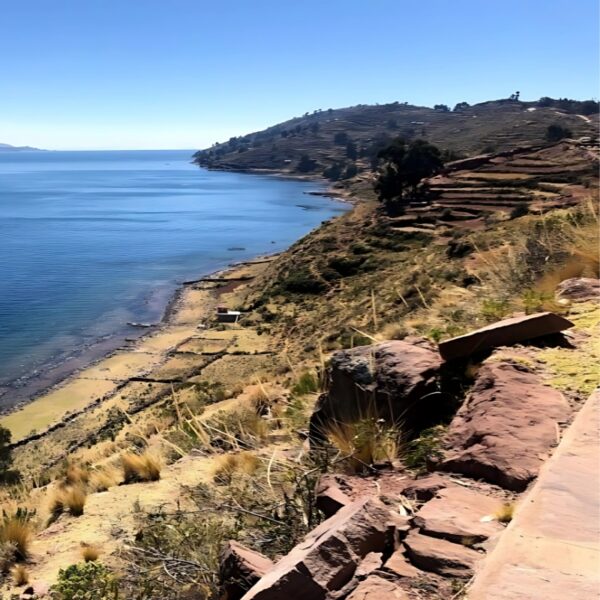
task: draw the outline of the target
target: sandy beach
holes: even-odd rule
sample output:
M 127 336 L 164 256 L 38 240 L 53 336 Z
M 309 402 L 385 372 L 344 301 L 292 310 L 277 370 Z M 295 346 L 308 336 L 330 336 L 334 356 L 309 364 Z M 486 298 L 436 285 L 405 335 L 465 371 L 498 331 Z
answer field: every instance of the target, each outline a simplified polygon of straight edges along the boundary
M 178 372 L 187 368 L 195 356 L 194 347 L 202 336 L 222 294 L 231 292 L 241 283 L 249 281 L 274 258 L 263 256 L 208 275 L 197 282 L 179 287 L 168 306 L 162 323 L 137 339 L 129 341 L 115 349 L 109 345 L 103 356 L 77 368 L 77 364 L 84 361 L 86 357 L 78 357 L 62 369 L 75 365 L 75 370 L 28 402 L 23 402 L 13 410 L 0 417 L 0 424 L 11 431 L 13 443 L 21 444 L 31 436 L 37 436 L 49 429 L 112 397 L 122 388 L 133 380 L 154 378 L 164 380 L 176 377 Z M 230 342 L 231 334 L 226 331 L 213 331 L 212 349 L 218 351 Z M 203 279 L 221 279 L 222 283 L 201 281 Z M 244 344 L 243 336 L 234 343 Z M 246 343 L 248 347 L 256 351 L 255 345 Z

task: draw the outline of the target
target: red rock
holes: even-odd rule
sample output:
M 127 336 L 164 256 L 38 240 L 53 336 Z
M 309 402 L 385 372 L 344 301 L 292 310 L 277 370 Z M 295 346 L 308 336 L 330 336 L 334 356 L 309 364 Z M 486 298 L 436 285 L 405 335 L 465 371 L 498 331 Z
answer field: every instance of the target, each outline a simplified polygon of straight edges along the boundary
M 445 360 L 464 358 L 480 352 L 501 346 L 505 346 L 560 332 L 574 326 L 569 320 L 550 312 L 543 312 L 530 315 L 506 319 L 464 335 L 447 340 L 439 343 L 439 352 Z
M 413 520 L 422 533 L 436 537 L 440 537 L 458 543 L 464 543 L 468 545 L 483 541 L 501 531 L 504 527 L 494 520 L 486 520 L 485 517 L 493 516 L 503 504 L 500 500 L 460 486 L 456 486 L 438 491 L 435 498 L 427 502 L 416 514 Z
M 273 562 L 262 554 L 247 548 L 235 541 L 231 540 L 226 545 L 220 557 L 220 580 L 225 600 L 239 600 L 244 594 L 251 587 L 274 566 Z
M 598 300 L 600 297 L 600 279 L 592 278 L 581 278 L 573 278 L 562 281 L 557 288 L 557 297 L 577 301 Z
M 450 424 L 444 443 L 445 451 L 438 468 L 482 479 L 514 491 L 522 491 L 537 474 L 542 464 L 557 441 L 558 422 L 566 419 L 570 412 L 569 405 L 561 393 L 551 387 L 543 385 L 539 377 L 519 365 L 505 362 L 490 362 L 481 368 L 470 394 Z
M 433 572 L 446 577 L 461 578 L 469 578 L 472 574 L 475 563 L 482 558 L 481 554 L 470 548 L 441 539 L 419 534 L 413 531 L 408 536 L 404 542 L 407 551 L 407 555 L 412 564 L 423 570 Z
M 447 487 L 452 484 L 443 476 L 437 473 L 432 473 L 412 481 L 408 482 L 403 491 L 403 494 L 410 499 L 415 499 L 421 501 L 426 501 L 432 499 L 438 491 Z
M 377 575 L 372 575 L 358 585 L 358 586 L 347 598 L 347 600 L 409 600 L 406 592 L 393 582 L 387 580 Z
M 332 516 L 341 508 L 353 502 L 340 488 L 334 477 L 327 475 L 323 475 L 320 479 L 317 485 L 316 492 L 316 507 L 320 510 L 328 517 Z
M 389 572 L 395 576 L 409 578 L 419 576 L 422 572 L 410 563 L 406 556 L 405 548 L 398 548 L 384 564 L 383 570 Z
M 310 438 L 313 445 L 322 442 L 329 423 L 340 422 L 351 423 L 372 414 L 389 422 L 395 422 L 401 419 L 410 428 L 419 418 L 429 414 L 439 399 L 433 392 L 438 392 L 437 380 L 441 361 L 437 353 L 427 348 L 400 341 L 391 341 L 373 345 L 338 351 L 332 356 L 328 373 L 327 392 L 319 398 L 310 423 Z
M 351 581 L 360 562 L 369 552 L 382 552 L 388 543 L 390 510 L 376 498 L 362 498 L 344 507 L 309 533 L 305 540 L 292 549 L 288 555 L 283 558 L 256 584 L 243 596 L 244 600 L 324 600 L 330 592 L 339 590 Z
M 360 579 L 364 578 L 371 573 L 382 566 L 382 553 L 374 552 L 369 552 L 364 558 L 358 566 L 355 573 L 355 577 Z

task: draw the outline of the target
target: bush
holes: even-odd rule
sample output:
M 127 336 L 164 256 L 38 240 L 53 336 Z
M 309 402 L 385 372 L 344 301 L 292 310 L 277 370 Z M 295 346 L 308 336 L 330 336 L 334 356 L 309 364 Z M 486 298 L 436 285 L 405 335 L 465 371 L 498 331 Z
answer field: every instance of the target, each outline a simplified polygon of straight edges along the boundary
M 12 547 L 13 560 L 24 560 L 28 559 L 30 546 L 33 535 L 33 526 L 31 522 L 34 513 L 29 512 L 28 510 L 19 508 L 13 515 L 3 514 L 3 519 L 0 525 L 0 544 Z
M 26 585 L 29 581 L 29 573 L 27 569 L 24 565 L 20 564 L 14 566 L 11 570 L 11 574 L 14 585 L 18 587 Z
M 307 371 L 301 374 L 293 386 L 291 390 L 293 394 L 298 396 L 305 395 L 311 393 L 315 393 L 319 391 L 319 384 L 318 379 L 314 373 L 310 371 Z
M 319 294 L 327 289 L 326 283 L 318 279 L 310 272 L 306 269 L 300 269 L 289 274 L 283 282 L 283 287 L 290 292 L 297 293 Z
M 112 600 L 118 597 L 118 582 L 115 576 L 103 565 L 96 562 L 89 562 L 72 565 L 59 571 L 57 583 L 51 589 L 52 597 L 58 600 Z
M 546 133 L 546 140 L 550 142 L 556 142 L 562 139 L 566 138 L 570 138 L 572 135 L 572 131 L 558 124 L 552 124 L 547 127 Z
M 404 464 L 409 468 L 422 472 L 426 471 L 428 463 L 437 460 L 441 455 L 441 440 L 444 430 L 443 426 L 437 426 L 423 430 L 417 438 L 409 442 L 402 456 Z
M 510 213 L 510 218 L 513 219 L 521 217 L 529 214 L 529 205 L 525 202 L 521 202 L 512 209 Z
M 85 563 L 95 561 L 99 558 L 100 554 L 99 548 L 93 545 L 86 544 L 82 544 L 81 555 Z

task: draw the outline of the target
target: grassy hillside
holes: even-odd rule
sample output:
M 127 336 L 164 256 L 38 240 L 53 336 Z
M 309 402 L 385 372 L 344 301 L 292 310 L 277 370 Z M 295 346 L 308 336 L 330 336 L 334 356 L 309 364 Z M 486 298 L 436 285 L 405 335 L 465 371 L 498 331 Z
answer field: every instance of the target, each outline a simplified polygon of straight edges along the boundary
M 521 102 L 501 99 L 470 106 L 457 107 L 451 111 L 445 107 L 436 109 L 414 106 L 397 102 L 384 105 L 360 105 L 341 109 L 317 111 L 295 118 L 262 131 L 235 138 L 198 152 L 194 157 L 198 164 L 211 168 L 241 170 L 272 170 L 296 174 L 321 174 L 328 168 L 326 175 L 333 179 L 352 177 L 356 171 L 369 170 L 375 153 L 386 141 L 398 136 L 426 139 L 447 152 L 447 156 L 457 158 L 480 153 L 504 150 L 527 144 L 544 143 L 548 125 L 557 124 L 571 131 L 573 137 L 596 135 L 597 110 L 591 114 L 577 114 L 577 111 L 589 113 L 596 105 L 585 103 L 560 104 L 555 101 Z

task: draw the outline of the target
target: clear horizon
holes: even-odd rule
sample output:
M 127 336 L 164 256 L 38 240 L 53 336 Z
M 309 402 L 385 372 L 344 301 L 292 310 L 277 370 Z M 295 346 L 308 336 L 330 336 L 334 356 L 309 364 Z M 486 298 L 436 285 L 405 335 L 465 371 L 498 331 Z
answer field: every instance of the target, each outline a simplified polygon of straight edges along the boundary
M 549 0 L 543 4 L 510 0 L 500 4 L 463 0 L 454 3 L 378 0 L 374 2 L 333 0 L 323 5 L 312 0 L 296 5 L 265 0 L 212 3 L 180 0 L 168 6 L 157 0 L 120 2 L 93 0 L 89 2 L 29 0 L 4 6 L 0 34 L 0 63 L 3 72 L 0 98 L 0 143 L 54 150 L 91 150 L 200 149 L 235 135 L 245 135 L 312 110 L 397 101 L 426 106 L 500 99 L 519 89 L 523 100 L 535 100 L 543 96 L 597 99 L 599 86 L 598 31 L 599 6 L 595 0 L 580 0 L 575 11 L 567 0 Z

